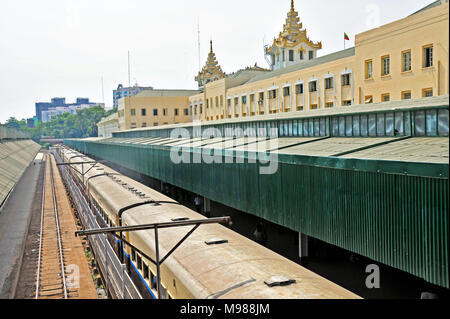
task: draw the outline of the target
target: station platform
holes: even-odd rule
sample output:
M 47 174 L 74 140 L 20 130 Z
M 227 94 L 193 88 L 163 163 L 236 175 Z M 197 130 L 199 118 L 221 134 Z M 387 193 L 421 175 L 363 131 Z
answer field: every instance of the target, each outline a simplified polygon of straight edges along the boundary
M 36 196 L 36 192 L 40 192 L 38 183 L 42 165 L 41 166 L 42 157 L 39 153 L 26 169 L 19 181 L 9 195 L 8 199 L 4 204 L 0 211 L 0 299 L 12 298 L 14 292 L 23 254 L 23 250 L 33 209 L 40 209 L 40 196 Z

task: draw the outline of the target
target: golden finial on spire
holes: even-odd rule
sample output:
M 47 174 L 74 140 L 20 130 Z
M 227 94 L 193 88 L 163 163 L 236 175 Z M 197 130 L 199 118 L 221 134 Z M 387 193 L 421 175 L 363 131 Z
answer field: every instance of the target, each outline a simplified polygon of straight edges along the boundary
M 212 41 L 211 39 L 210 41 L 210 52 L 212 53 L 213 52 Z
M 294 11 L 294 0 L 291 0 L 291 10 Z

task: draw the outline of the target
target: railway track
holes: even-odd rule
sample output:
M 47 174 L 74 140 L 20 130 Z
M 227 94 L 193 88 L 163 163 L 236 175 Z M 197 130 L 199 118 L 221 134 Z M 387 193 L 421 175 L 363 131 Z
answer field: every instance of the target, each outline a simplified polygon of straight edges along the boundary
M 68 299 L 69 295 L 67 284 L 63 250 L 61 236 L 60 224 L 58 212 L 58 203 L 56 197 L 56 192 L 54 176 L 54 160 L 52 156 L 46 154 L 46 163 L 43 187 L 43 196 L 41 214 L 41 222 L 37 276 L 35 299 L 42 299 L 48 298 L 57 299 L 61 298 Z
M 34 211 L 32 217 L 24 251 L 24 256 L 14 297 L 20 299 L 97 299 L 98 297 L 85 254 L 85 248 L 80 238 L 74 236 L 74 232 L 78 230 L 71 205 L 53 155 L 44 154 L 44 165 L 41 177 L 42 185 L 35 195 Z

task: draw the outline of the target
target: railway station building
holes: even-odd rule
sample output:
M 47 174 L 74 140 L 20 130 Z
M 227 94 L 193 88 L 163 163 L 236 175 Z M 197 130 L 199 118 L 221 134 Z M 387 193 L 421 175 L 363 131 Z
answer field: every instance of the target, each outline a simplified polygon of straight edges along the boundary
M 186 122 L 158 120 L 158 127 L 143 127 L 142 122 L 129 120 L 133 108 L 137 114 L 143 103 L 125 104 L 119 108 L 120 131 L 112 133 L 111 138 L 66 140 L 65 144 L 91 157 L 108 161 L 115 169 L 159 191 L 168 192 L 177 202 L 200 196 L 203 202 L 202 209 L 206 217 L 231 216 L 233 229 L 250 238 L 261 222 L 267 227 L 267 247 L 295 261 L 311 260 L 322 254 L 331 260 L 331 251 L 361 259 L 361 265 L 378 264 L 391 279 L 383 281 L 383 290 L 368 290 L 364 284 L 365 268 L 351 273 L 362 278 L 332 278 L 343 286 L 365 297 L 386 297 L 387 290 L 414 297 L 427 290 L 449 293 L 448 248 L 449 73 L 448 50 L 449 4 L 445 1 L 436 1 L 423 9 L 403 19 L 357 35 L 355 47 L 320 57 L 317 53 L 323 45 L 318 39 L 308 39 L 292 2 L 283 31 L 266 52 L 273 62 L 269 70 L 254 65 L 228 75 L 223 72 L 211 44 L 207 63 L 196 79 L 200 90 L 187 92 L 172 107 L 188 109 Z M 190 160 L 201 154 L 219 154 L 220 161 L 175 163 L 171 158 L 174 148 L 186 151 Z M 277 169 L 270 174 L 261 174 L 262 162 L 258 160 L 267 153 L 274 154 Z M 330 279 L 340 270 L 347 271 L 348 264 L 333 265 L 327 275 L 310 263 L 309 268 Z M 149 103 L 150 109 L 165 104 L 168 97 L 163 94 Z M 174 129 L 186 130 L 190 136 L 173 136 Z M 276 138 L 268 135 L 270 130 L 276 130 Z M 211 138 L 210 130 L 220 133 Z
M 189 105 L 195 120 L 206 121 L 214 121 L 232 118 L 251 118 L 267 116 L 271 114 L 305 112 L 381 102 L 396 101 L 449 94 L 448 52 L 449 42 L 449 6 L 447 1 L 436 1 L 431 5 L 405 18 L 356 35 L 355 47 L 319 57 L 317 53 L 322 47 L 322 43 L 309 39 L 291 0 L 291 7 L 281 33 L 266 50 L 271 62 L 271 71 L 260 68 L 248 68 L 229 75 L 223 74 L 211 48 L 207 63 L 196 79 L 202 92 L 189 98 Z M 247 75 L 242 77 L 243 71 Z
M 118 103 L 118 125 L 120 130 L 125 130 L 145 127 L 149 127 L 180 123 L 191 122 L 191 116 L 188 107 L 188 100 L 190 96 L 199 92 L 195 90 L 145 90 L 134 96 L 121 98 Z M 106 125 L 109 123 L 101 123 L 100 126 Z

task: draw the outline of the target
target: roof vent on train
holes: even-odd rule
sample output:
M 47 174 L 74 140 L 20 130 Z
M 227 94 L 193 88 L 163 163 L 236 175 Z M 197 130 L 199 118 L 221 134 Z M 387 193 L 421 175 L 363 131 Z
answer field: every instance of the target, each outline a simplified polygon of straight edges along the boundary
M 277 275 L 272 277 L 268 280 L 264 281 L 265 284 L 270 287 L 281 286 L 287 286 L 296 283 L 296 280 L 293 279 L 285 276 L 279 275 Z
M 220 238 L 212 238 L 209 240 L 204 242 L 208 245 L 217 245 L 221 244 L 228 243 L 228 240 Z
M 186 221 L 191 219 L 187 217 L 177 217 L 170 220 L 176 222 L 181 221 Z

